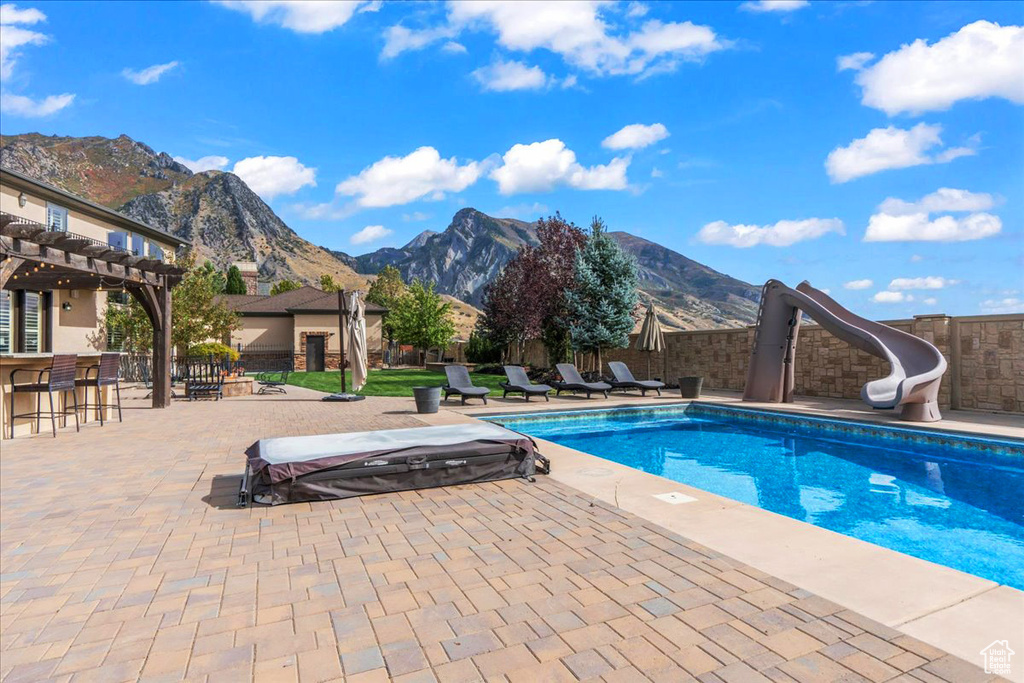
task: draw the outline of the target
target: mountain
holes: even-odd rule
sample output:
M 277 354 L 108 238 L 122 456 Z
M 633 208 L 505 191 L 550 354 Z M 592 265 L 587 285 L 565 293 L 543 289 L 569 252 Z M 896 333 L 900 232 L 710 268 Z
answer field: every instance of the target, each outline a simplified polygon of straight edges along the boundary
M 536 225 L 517 220 L 493 218 L 472 208 L 465 208 L 456 213 L 447 229 L 439 233 L 425 231 L 401 249 L 386 248 L 355 258 L 357 271 L 363 273 L 378 273 L 384 266 L 392 265 L 398 268 L 407 282 L 415 278 L 425 281 L 434 281 L 438 290 L 475 306 L 482 304 L 484 286 L 492 281 L 522 244 L 537 244 Z
M 196 174 L 170 157 L 124 135 L 114 139 L 98 137 L 76 138 L 28 134 L 0 137 L 0 164 L 117 210 L 136 219 L 162 228 L 192 242 L 201 259 L 208 259 L 223 269 L 233 261 L 257 261 L 263 279 L 274 281 L 287 278 L 314 285 L 324 273 L 348 287 L 364 287 L 370 278 L 356 273 L 351 266 L 338 260 L 328 251 L 305 240 L 285 224 L 237 175 L 213 170 Z
M 355 258 L 341 252 L 331 252 L 361 273 L 377 273 L 386 265 L 396 266 L 407 281 L 416 278 L 436 281 L 438 291 L 477 306 L 482 304 L 484 288 L 523 245 L 537 245 L 536 224 L 510 219 L 493 218 L 471 207 L 457 212 L 447 229 L 439 233 L 426 231 L 401 248 L 384 248 Z M 677 329 L 700 329 L 741 326 L 753 322 L 756 317 L 759 290 L 754 286 L 718 272 L 665 247 L 625 232 L 613 232 L 609 234 L 625 250 L 637 257 L 641 290 L 658 304 L 663 324 Z

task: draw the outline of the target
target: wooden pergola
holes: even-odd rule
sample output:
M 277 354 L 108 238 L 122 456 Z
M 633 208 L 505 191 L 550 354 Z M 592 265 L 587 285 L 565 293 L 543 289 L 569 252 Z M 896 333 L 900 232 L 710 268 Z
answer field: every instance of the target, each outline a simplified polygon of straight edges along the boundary
M 137 299 L 148 315 L 153 327 L 153 384 L 152 405 L 156 408 L 169 407 L 171 398 L 171 289 L 181 281 L 183 270 L 175 265 L 152 259 L 74 233 L 49 230 L 45 225 L 0 211 L 0 289 L 51 291 L 57 289 L 73 290 L 122 289 Z

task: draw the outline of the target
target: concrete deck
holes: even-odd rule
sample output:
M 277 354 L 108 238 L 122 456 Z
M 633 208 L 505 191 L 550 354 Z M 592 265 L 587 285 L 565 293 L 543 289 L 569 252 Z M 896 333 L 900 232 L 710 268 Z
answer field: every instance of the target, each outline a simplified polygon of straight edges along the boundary
M 316 393 L 290 387 L 288 396 L 257 396 L 199 403 L 177 402 L 165 411 L 145 409 L 141 400 L 129 400 L 124 422 L 5 442 L 0 467 L 0 606 L 0 675 L 3 681 L 237 680 L 556 681 L 592 680 L 739 681 L 986 681 L 975 652 L 961 659 L 926 643 L 965 623 L 980 631 L 993 619 L 1024 617 L 1005 589 L 980 586 L 990 617 L 981 620 L 962 603 L 936 611 L 929 602 L 895 607 L 890 623 L 870 618 L 853 603 L 831 600 L 812 588 L 815 570 L 792 582 L 782 574 L 800 571 L 787 532 L 757 562 L 782 561 L 777 572 L 761 568 L 727 549 L 743 550 L 739 527 L 760 523 L 752 515 L 730 524 L 739 504 L 693 490 L 699 502 L 675 507 L 650 498 L 651 491 L 684 490 L 680 485 L 580 453 L 554 451 L 555 475 L 531 484 L 514 481 L 274 508 L 233 508 L 245 447 L 263 437 L 395 428 L 468 419 L 473 410 L 412 415 L 412 400 L 373 398 L 354 404 L 323 404 Z M 685 522 L 693 536 L 659 523 L 658 517 Z M 548 406 L 599 404 L 568 398 Z M 907 569 L 886 565 L 885 582 Z M 848 583 L 878 583 L 868 575 L 857 575 Z M 928 616 L 896 623 L 916 610 Z M 511 408 L 510 402 L 492 402 L 491 410 Z M 999 635 L 1015 642 L 1021 630 Z M 907 634 L 917 621 L 919 638 Z M 763 519 L 776 516 L 750 507 Z

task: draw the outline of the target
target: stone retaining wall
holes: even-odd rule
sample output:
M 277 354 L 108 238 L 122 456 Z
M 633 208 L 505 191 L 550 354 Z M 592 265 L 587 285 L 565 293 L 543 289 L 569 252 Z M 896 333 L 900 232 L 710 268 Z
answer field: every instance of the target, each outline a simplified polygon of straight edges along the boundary
M 909 320 L 885 321 L 888 325 L 912 333 L 933 343 L 945 357 L 949 366 L 940 390 L 939 402 L 942 409 L 975 409 L 1024 414 L 1024 314 L 958 317 L 939 315 L 919 316 Z M 741 391 L 744 387 L 753 334 L 753 327 L 740 329 L 673 332 L 665 333 L 666 351 L 651 355 L 651 374 L 674 383 L 681 376 L 702 375 L 705 388 Z M 862 384 L 889 374 L 887 363 L 849 345 L 817 325 L 803 324 L 800 330 L 795 359 L 795 391 L 796 395 L 859 399 Z M 605 351 L 602 361 L 620 360 L 626 362 L 639 379 L 647 376 L 648 354 L 632 349 L 636 335 L 632 335 L 630 348 Z

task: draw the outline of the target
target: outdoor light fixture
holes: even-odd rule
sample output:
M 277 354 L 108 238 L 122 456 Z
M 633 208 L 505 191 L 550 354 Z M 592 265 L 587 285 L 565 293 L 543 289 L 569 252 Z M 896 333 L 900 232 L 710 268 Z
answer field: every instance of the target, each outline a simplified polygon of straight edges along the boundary
M 24 192 L 21 192 L 18 197 L 18 201 L 19 207 L 25 207 L 27 203 L 27 197 Z
M 64 302 L 61 307 L 63 311 L 70 311 L 72 310 L 72 306 L 71 302 Z

